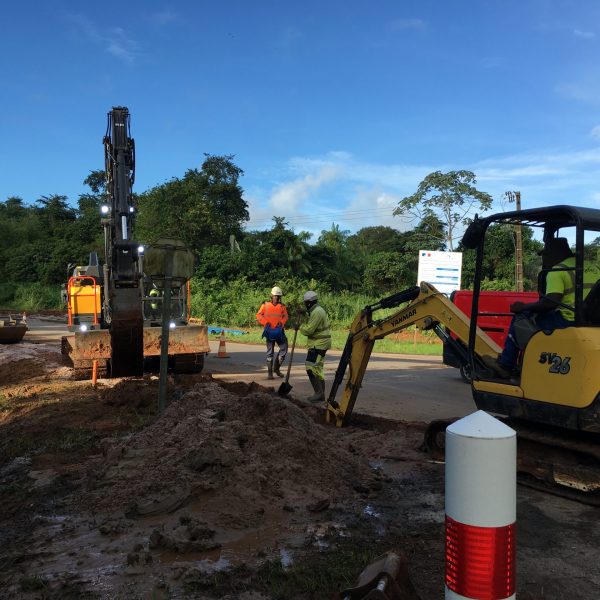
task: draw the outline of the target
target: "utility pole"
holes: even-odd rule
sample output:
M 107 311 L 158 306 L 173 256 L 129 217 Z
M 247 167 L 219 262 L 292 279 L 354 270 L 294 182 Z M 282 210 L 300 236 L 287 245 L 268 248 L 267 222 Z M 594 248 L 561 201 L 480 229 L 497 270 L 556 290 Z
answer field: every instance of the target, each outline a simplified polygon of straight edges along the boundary
M 521 224 L 517 224 L 515 227 L 516 241 L 516 257 L 515 272 L 516 292 L 524 292 L 523 277 L 523 258 L 522 235 L 522 231 Z M 520 191 L 515 191 L 516 209 L 521 211 L 521 196 Z
M 520 223 L 515 226 L 515 287 L 517 292 L 524 292 L 523 275 L 523 257 L 522 234 L 522 229 Z M 517 211 L 521 211 L 521 196 L 520 191 L 508 191 L 504 194 L 509 203 L 515 202 Z

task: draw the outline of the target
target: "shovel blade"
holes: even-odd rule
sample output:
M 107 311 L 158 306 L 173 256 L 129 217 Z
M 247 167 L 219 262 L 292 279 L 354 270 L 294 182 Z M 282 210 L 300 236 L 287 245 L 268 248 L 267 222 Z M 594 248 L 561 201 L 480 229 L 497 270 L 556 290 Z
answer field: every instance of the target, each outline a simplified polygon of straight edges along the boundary
M 280 386 L 278 390 L 278 395 L 284 397 L 292 390 L 293 386 L 291 385 L 287 382 L 283 382 Z

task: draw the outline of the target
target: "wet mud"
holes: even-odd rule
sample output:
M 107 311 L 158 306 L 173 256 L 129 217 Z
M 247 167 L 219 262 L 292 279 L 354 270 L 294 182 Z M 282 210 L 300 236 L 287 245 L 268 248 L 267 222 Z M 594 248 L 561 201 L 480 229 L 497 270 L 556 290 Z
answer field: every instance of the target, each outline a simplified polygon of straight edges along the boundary
M 392 550 L 407 556 L 408 574 L 421 600 L 444 598 L 444 465 L 433 462 L 419 450 L 425 424 L 389 422 L 363 417 L 344 430 L 324 426 L 319 411 L 295 399 L 280 398 L 273 389 L 246 382 L 222 383 L 205 374 L 170 377 L 168 407 L 157 416 L 158 377 L 100 380 L 97 386 L 72 379 L 72 372 L 61 363 L 60 352 L 42 344 L 23 348 L 18 356 L 0 355 L 0 572 L 1 598 L 211 598 L 269 599 L 280 598 L 330 598 L 351 584 L 365 566 L 381 553 Z M 600 511 L 520 487 L 518 513 L 518 589 L 520 600 L 592 599 L 600 597 L 599 537 L 594 528 Z

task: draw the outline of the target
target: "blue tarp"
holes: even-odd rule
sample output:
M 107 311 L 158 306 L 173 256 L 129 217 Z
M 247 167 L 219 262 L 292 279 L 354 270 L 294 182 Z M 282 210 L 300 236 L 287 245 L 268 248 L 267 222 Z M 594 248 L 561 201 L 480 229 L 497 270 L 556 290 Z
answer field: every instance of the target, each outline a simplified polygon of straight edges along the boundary
M 218 327 L 212 326 L 208 326 L 208 334 L 219 334 L 222 332 L 234 335 L 243 335 L 248 333 L 247 331 L 232 329 Z

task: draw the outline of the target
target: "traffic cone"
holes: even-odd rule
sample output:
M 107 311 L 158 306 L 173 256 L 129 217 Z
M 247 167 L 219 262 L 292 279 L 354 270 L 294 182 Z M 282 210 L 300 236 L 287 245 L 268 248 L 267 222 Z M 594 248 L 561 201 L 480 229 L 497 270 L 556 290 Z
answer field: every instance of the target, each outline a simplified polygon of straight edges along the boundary
M 229 358 L 229 356 L 226 352 L 225 336 L 223 330 L 220 335 L 218 352 L 216 356 L 216 357 L 221 358 Z

